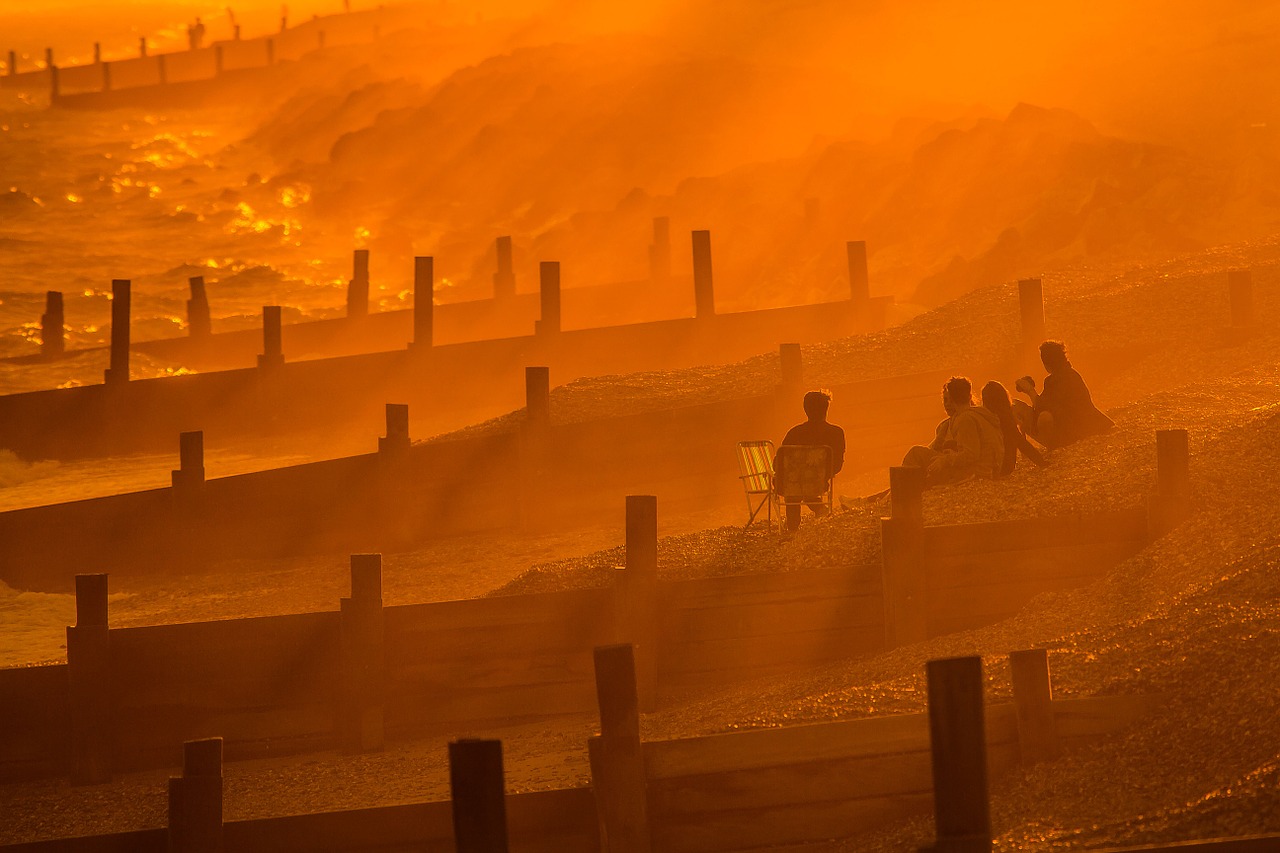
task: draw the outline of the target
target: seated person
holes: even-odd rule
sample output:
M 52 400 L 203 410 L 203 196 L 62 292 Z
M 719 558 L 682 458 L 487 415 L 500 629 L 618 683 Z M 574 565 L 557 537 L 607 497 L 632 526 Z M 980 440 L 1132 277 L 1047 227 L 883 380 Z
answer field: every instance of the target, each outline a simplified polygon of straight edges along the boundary
M 1015 468 L 1018 452 L 1038 466 L 1046 465 L 1043 455 L 1026 437 L 1014 414 L 1011 399 L 1007 389 L 1000 382 L 992 380 L 984 385 L 981 392 L 982 407 L 995 414 L 999 420 L 1004 447 L 1004 454 L 999 476 L 1008 476 Z
M 948 417 L 937 428 L 934 440 L 927 446 L 913 446 L 903 459 L 902 466 L 925 468 L 927 487 L 959 482 L 974 477 L 993 478 L 998 475 L 1004 459 L 1004 444 L 999 420 L 995 414 L 983 407 L 973 405 L 971 382 L 965 377 L 953 377 L 943 385 L 943 405 Z
M 845 450 L 845 438 L 843 429 L 826 421 L 832 395 L 826 391 L 816 390 L 807 392 L 803 399 L 803 408 L 807 417 L 806 421 L 791 428 L 784 437 L 781 445 L 825 446 L 831 450 L 831 467 L 828 473 L 828 482 L 842 469 Z M 798 529 L 800 521 L 800 504 L 789 504 L 786 508 L 788 530 L 793 531 Z M 815 514 L 822 515 L 828 511 L 819 501 L 819 496 L 806 496 L 813 499 L 805 503 Z
M 1037 394 L 1034 381 L 1030 376 L 1020 378 L 1014 387 L 1032 400 L 1031 407 L 1020 401 L 1014 404 L 1015 415 L 1019 420 L 1025 432 L 1049 449 L 1065 447 L 1087 437 L 1108 432 L 1114 425 L 1111 419 L 1095 407 L 1084 380 L 1068 361 L 1064 344 L 1057 341 L 1044 341 L 1039 348 L 1042 362 L 1048 374 L 1045 379 L 1043 391 Z

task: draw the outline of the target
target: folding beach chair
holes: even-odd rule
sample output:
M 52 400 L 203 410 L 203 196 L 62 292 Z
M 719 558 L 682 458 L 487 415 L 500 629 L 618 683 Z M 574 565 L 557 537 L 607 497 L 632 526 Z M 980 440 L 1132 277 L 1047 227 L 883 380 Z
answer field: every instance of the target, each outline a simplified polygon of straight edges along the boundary
M 749 514 L 748 527 L 752 524 L 760 511 L 765 509 L 767 522 L 771 531 L 775 512 L 776 496 L 773 489 L 774 479 L 773 459 L 774 453 L 774 445 L 770 440 L 738 442 L 737 449 L 740 478 L 744 486 Z
M 833 511 L 834 479 L 831 475 L 832 463 L 832 450 L 827 446 L 784 445 L 778 448 L 774 461 L 774 486 L 780 521 L 783 517 L 784 507 L 792 505 L 824 505 L 829 513 Z

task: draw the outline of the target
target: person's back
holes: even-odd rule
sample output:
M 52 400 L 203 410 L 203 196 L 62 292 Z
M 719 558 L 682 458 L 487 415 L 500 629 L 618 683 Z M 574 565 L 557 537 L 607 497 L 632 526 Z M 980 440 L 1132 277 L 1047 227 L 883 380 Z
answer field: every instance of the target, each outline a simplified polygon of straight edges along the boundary
M 1044 381 L 1043 390 L 1035 401 L 1034 414 L 1037 419 L 1044 413 L 1050 416 L 1050 428 L 1044 438 L 1047 445 L 1055 447 L 1066 446 L 1087 437 L 1108 432 L 1114 423 L 1094 405 L 1090 391 L 1083 379 L 1066 358 L 1065 348 L 1060 342 L 1048 341 L 1041 345 L 1042 360 L 1048 373 Z
M 825 421 L 831 399 L 830 393 L 823 391 L 810 391 L 804 396 L 803 407 L 808 420 L 791 428 L 786 434 L 781 446 L 822 446 L 831 449 L 830 464 L 827 478 L 829 482 L 842 468 L 846 446 L 843 428 Z M 788 504 L 786 508 L 788 529 L 793 531 L 798 528 L 800 520 L 800 505 Z M 790 496 L 809 498 L 805 503 L 815 514 L 825 514 L 827 508 L 819 502 L 820 496 L 816 495 Z

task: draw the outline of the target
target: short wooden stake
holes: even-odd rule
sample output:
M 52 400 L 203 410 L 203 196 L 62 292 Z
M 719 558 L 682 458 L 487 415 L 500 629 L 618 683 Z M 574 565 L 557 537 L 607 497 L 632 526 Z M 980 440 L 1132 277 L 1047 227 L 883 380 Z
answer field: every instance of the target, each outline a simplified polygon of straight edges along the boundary
M 856 306 L 863 307 L 867 305 L 870 300 L 868 267 L 865 241 L 848 241 L 846 245 L 847 249 L 847 260 L 851 302 Z
M 14 76 L 18 73 L 17 66 L 17 58 L 16 51 L 10 49 L 8 56 L 8 76 Z
M 1251 271 L 1245 269 L 1228 271 L 1228 285 L 1231 322 L 1233 329 L 1240 330 L 1250 328 L 1253 324 L 1253 293 Z
M 223 74 L 224 70 L 224 47 L 221 45 L 215 45 L 214 50 L 214 54 L 215 76 L 219 76 Z
M 46 67 L 51 69 L 55 67 L 54 58 L 54 53 L 52 47 L 47 47 L 45 53 L 45 61 Z
M 561 331 L 561 287 L 560 262 L 545 261 L 540 263 L 540 294 L 541 318 L 536 326 L 539 336 L 555 335 Z
M 265 58 L 265 64 L 272 67 L 275 63 L 275 43 L 273 38 L 266 39 L 265 49 L 266 53 Z
M 617 640 L 634 646 L 640 707 L 647 712 L 653 710 L 657 704 L 658 661 L 657 600 L 657 497 L 649 495 L 626 496 L 626 563 L 615 584 Z
M 102 61 L 101 56 L 101 46 L 100 42 L 95 42 L 94 45 L 93 64 L 101 64 Z
M 159 85 L 167 85 L 168 81 L 166 56 L 161 54 L 156 57 L 158 81 Z
M 72 785 L 109 783 L 112 773 L 112 711 L 108 617 L 108 576 L 104 574 L 82 574 L 75 577 L 77 624 L 67 628 L 71 771 Z
M 194 276 L 189 278 L 190 297 L 186 303 L 190 338 L 205 339 L 211 334 L 211 316 L 204 276 Z
M 400 453 L 408 450 L 411 445 L 409 427 L 409 405 L 389 403 L 385 406 L 386 436 L 379 439 L 379 452 L 384 454 L 389 453 Z
M 549 367 L 525 367 L 526 387 L 526 421 L 530 429 L 544 431 L 549 428 L 550 422 Z
M 109 366 L 104 373 L 104 382 L 109 385 L 118 385 L 128 382 L 130 370 L 129 365 L 131 294 L 131 281 L 118 279 L 112 281 L 112 294 Z
M 280 306 L 264 306 L 262 310 L 263 328 L 263 352 L 258 358 L 258 368 L 272 368 L 281 366 L 284 362 L 284 356 L 282 348 L 282 312 Z
M 462 739 L 450 743 L 448 747 L 455 848 L 456 853 L 507 853 L 508 845 L 504 779 L 501 740 Z
M 715 307 L 711 247 L 711 235 L 709 230 L 697 230 L 692 232 L 693 262 L 695 298 L 695 314 L 698 319 L 711 319 L 715 314 Z
M 923 641 L 928 638 L 928 580 L 923 547 L 924 529 L 922 498 L 924 487 L 924 471 L 918 468 L 894 467 L 890 469 L 891 518 L 882 518 L 882 565 L 885 615 L 886 647 L 891 648 Z
M 802 354 L 800 344 L 796 343 L 782 343 L 779 348 L 781 368 L 781 383 L 784 391 L 793 393 L 803 386 L 804 379 Z
M 55 291 L 48 291 L 46 295 L 46 311 L 41 317 L 41 356 L 47 359 L 55 359 L 63 355 L 65 351 L 65 334 L 64 329 L 65 323 L 63 293 Z
M 1157 430 L 1156 435 L 1157 469 L 1157 488 L 1155 494 L 1148 497 L 1148 528 L 1152 538 L 1163 536 L 1183 521 L 1190 514 L 1191 500 L 1191 490 L 1189 474 L 1189 437 L 1186 429 Z
M 104 61 L 101 65 L 101 90 L 104 92 L 110 92 L 112 88 L 111 63 Z
M 420 256 L 414 258 L 413 311 L 413 347 L 429 348 L 433 346 L 434 306 L 434 261 L 432 256 Z
M 650 271 L 650 281 L 655 282 L 665 282 L 669 280 L 671 275 L 671 255 L 670 222 L 669 217 L 664 216 L 653 218 L 653 241 L 649 249 Z
M 512 238 L 508 236 L 499 236 L 496 241 L 497 272 L 493 276 L 494 294 L 495 299 L 505 299 L 515 296 L 515 281 L 513 265 L 513 257 Z
M 223 849 L 223 783 L 222 774 L 223 738 L 209 738 L 185 742 L 184 747 L 182 776 L 169 778 L 168 796 L 169 812 L 168 825 L 169 853 L 221 853 Z
M 983 676 L 980 656 L 929 661 L 926 668 L 933 776 L 937 853 L 986 853 L 991 847 L 983 699 Z
M 171 472 L 171 487 L 176 491 L 189 492 L 197 489 L 205 483 L 205 476 L 203 438 L 203 431 L 190 431 L 180 433 L 180 469 Z
M 148 54 L 148 46 L 146 36 L 141 36 L 139 42 L 140 58 L 145 58 Z
M 380 554 L 351 555 L 351 597 L 340 599 L 342 677 L 339 722 L 339 739 L 345 751 L 364 752 L 380 750 L 384 744 L 384 716 L 386 681 L 385 650 L 385 628 L 382 594 L 382 560 Z
M 1026 765 L 1056 759 L 1061 752 L 1052 702 L 1052 690 L 1047 649 L 1032 649 L 1012 652 L 1009 657 L 1021 760 Z
M 649 853 L 651 849 L 651 833 L 647 811 L 646 780 L 639 726 L 639 710 L 634 649 L 629 643 L 595 648 L 594 653 L 595 674 L 601 725 L 601 735 L 588 740 L 588 750 L 601 833 L 603 853 Z
M 369 292 L 370 288 L 369 267 L 369 251 L 365 249 L 356 249 L 353 254 L 353 276 L 348 285 L 347 300 L 347 317 L 352 318 L 358 318 L 367 316 L 369 312 Z

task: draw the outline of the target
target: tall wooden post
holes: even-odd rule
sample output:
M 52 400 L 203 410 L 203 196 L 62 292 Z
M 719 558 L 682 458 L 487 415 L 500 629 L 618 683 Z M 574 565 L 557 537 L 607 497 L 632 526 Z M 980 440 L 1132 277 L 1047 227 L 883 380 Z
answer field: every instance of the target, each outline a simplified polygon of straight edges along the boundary
M 8 76 L 14 76 L 17 74 L 17 55 L 15 50 L 10 50 L 8 56 Z
M 182 776 L 169 778 L 168 797 L 168 848 L 171 853 L 220 853 L 224 850 L 223 839 L 223 782 L 222 775 L 223 739 L 218 737 L 185 742 L 184 746 Z
M 499 236 L 496 241 L 497 272 L 493 275 L 494 299 L 505 299 L 515 295 L 515 280 L 513 266 L 513 257 L 512 238 L 508 236 Z
M 501 740 L 461 739 L 450 743 L 448 747 L 455 853 L 508 853 L 508 844 Z
M 111 328 L 110 333 L 110 358 L 109 365 L 104 374 L 104 382 L 109 385 L 119 385 L 129 381 L 130 320 L 131 308 L 131 281 L 117 279 L 112 282 Z
M 179 440 L 180 464 L 179 469 L 171 472 L 171 484 L 174 491 L 189 492 L 199 489 L 205 482 L 203 431 L 188 431 L 180 433 Z
M 55 66 L 53 48 L 47 47 L 45 53 L 45 62 L 46 68 L 53 69 Z
M 692 231 L 693 262 L 695 297 L 695 314 L 698 319 L 711 319 L 715 314 L 715 306 L 712 267 L 710 231 L 706 230 Z
M 1045 648 L 1011 652 L 1009 657 L 1021 760 L 1026 765 L 1055 759 L 1061 752 L 1052 702 L 1052 690 L 1048 660 L 1048 652 Z
M 156 61 L 158 81 L 159 85 L 167 85 L 168 81 L 166 56 L 163 54 L 156 55 Z
M 846 245 L 847 251 L 847 260 L 851 302 L 857 307 L 864 307 L 870 302 L 869 279 L 865 241 L 848 241 Z
M 109 93 L 112 89 L 111 63 L 105 62 L 101 64 L 101 91 Z
M 1186 429 L 1157 430 L 1156 435 L 1157 469 L 1157 488 L 1155 494 L 1148 497 L 1148 530 L 1153 539 L 1162 536 L 1175 527 L 1189 515 L 1191 503 L 1191 489 L 1189 475 L 1189 438 Z
M 646 779 L 639 725 L 640 718 L 634 648 L 629 643 L 595 648 L 594 653 L 595 676 L 602 734 L 588 740 L 588 751 L 602 839 L 602 853 L 650 853 L 652 847 L 650 826 L 647 812 Z
M 557 335 L 561 330 L 561 283 L 559 262 L 545 261 L 540 263 L 540 295 L 541 317 L 537 326 L 537 332 L 541 336 Z
M 928 581 L 923 552 L 924 526 L 922 501 L 925 482 L 923 469 L 911 467 L 894 467 L 889 469 L 891 509 L 891 518 L 882 518 L 882 551 L 886 646 L 890 648 L 923 641 L 928 638 Z
M 407 451 L 411 445 L 409 425 L 409 406 L 405 404 L 388 403 L 385 408 L 386 430 L 386 436 L 379 439 L 379 453 L 396 453 Z
M 351 597 L 341 599 L 341 669 L 342 673 L 339 724 L 339 740 L 345 750 L 352 752 L 380 751 L 384 744 L 384 718 L 386 671 L 385 660 L 385 630 L 381 574 L 381 554 L 351 555 Z
M 266 369 L 282 366 L 284 362 L 284 356 L 282 346 L 282 314 L 280 306 L 264 306 L 262 310 L 263 328 L 263 352 L 258 358 L 258 367 Z
M 139 42 L 140 58 L 146 58 L 148 54 L 148 46 L 146 36 L 141 36 Z
M 653 218 L 653 241 L 649 249 L 650 271 L 650 281 L 659 283 L 669 281 L 671 274 L 671 254 L 670 221 L 669 217 L 663 216 Z
M 51 103 L 57 102 L 60 97 L 60 69 L 56 66 L 49 66 L 50 80 L 50 91 Z
M 347 302 L 347 317 L 352 318 L 366 317 L 369 311 L 369 291 L 370 287 L 369 268 L 369 251 L 365 249 L 356 249 L 353 254 L 353 276 L 348 285 Z
M 1247 269 L 1241 270 L 1232 270 L 1228 272 L 1228 287 L 1232 330 L 1243 330 L 1253 326 L 1253 295 L 1251 271 Z
M 1044 313 L 1042 279 L 1020 279 L 1018 285 L 1022 340 L 1020 358 L 1026 368 L 1034 368 L 1038 363 L 1038 346 L 1046 338 L 1046 327 Z
M 427 256 L 414 258 L 413 346 L 427 348 L 433 347 L 434 281 L 433 257 Z
M 550 426 L 549 367 L 526 367 L 525 373 L 526 381 L 526 401 L 527 423 L 532 430 L 545 431 Z
M 41 354 L 43 358 L 52 360 L 61 357 L 65 351 L 65 323 L 63 293 L 55 291 L 48 291 L 46 295 L 46 311 L 41 317 Z
M 211 333 L 211 316 L 205 282 L 203 276 L 194 276 L 189 278 L 190 297 L 186 302 L 189 332 L 189 337 L 197 339 L 204 339 L 209 337 Z
M 67 627 L 67 637 L 71 770 L 72 785 L 100 784 L 110 781 L 112 773 L 112 710 L 108 616 L 108 576 L 104 574 L 80 574 L 75 577 L 77 625 Z
M 93 61 L 95 65 L 97 64 L 101 64 L 102 61 L 101 56 L 101 46 L 100 42 L 94 42 L 94 48 Z
M 989 853 L 991 846 L 984 719 L 982 666 L 980 656 L 930 661 L 926 665 L 933 776 L 937 853 Z
M 804 383 L 802 354 L 800 343 L 782 343 L 779 347 L 781 370 L 781 386 L 785 395 L 793 395 L 801 389 Z
M 626 555 L 625 568 L 620 572 L 615 585 L 616 636 L 619 642 L 634 645 L 640 707 L 647 711 L 653 710 L 657 703 L 658 670 L 657 589 L 657 497 L 650 495 L 631 495 L 626 497 Z
M 520 433 L 520 484 L 519 509 L 521 526 L 526 529 L 543 529 L 549 516 L 550 492 L 547 481 L 550 471 L 550 416 L 549 371 L 548 367 L 525 367 L 526 419 Z

